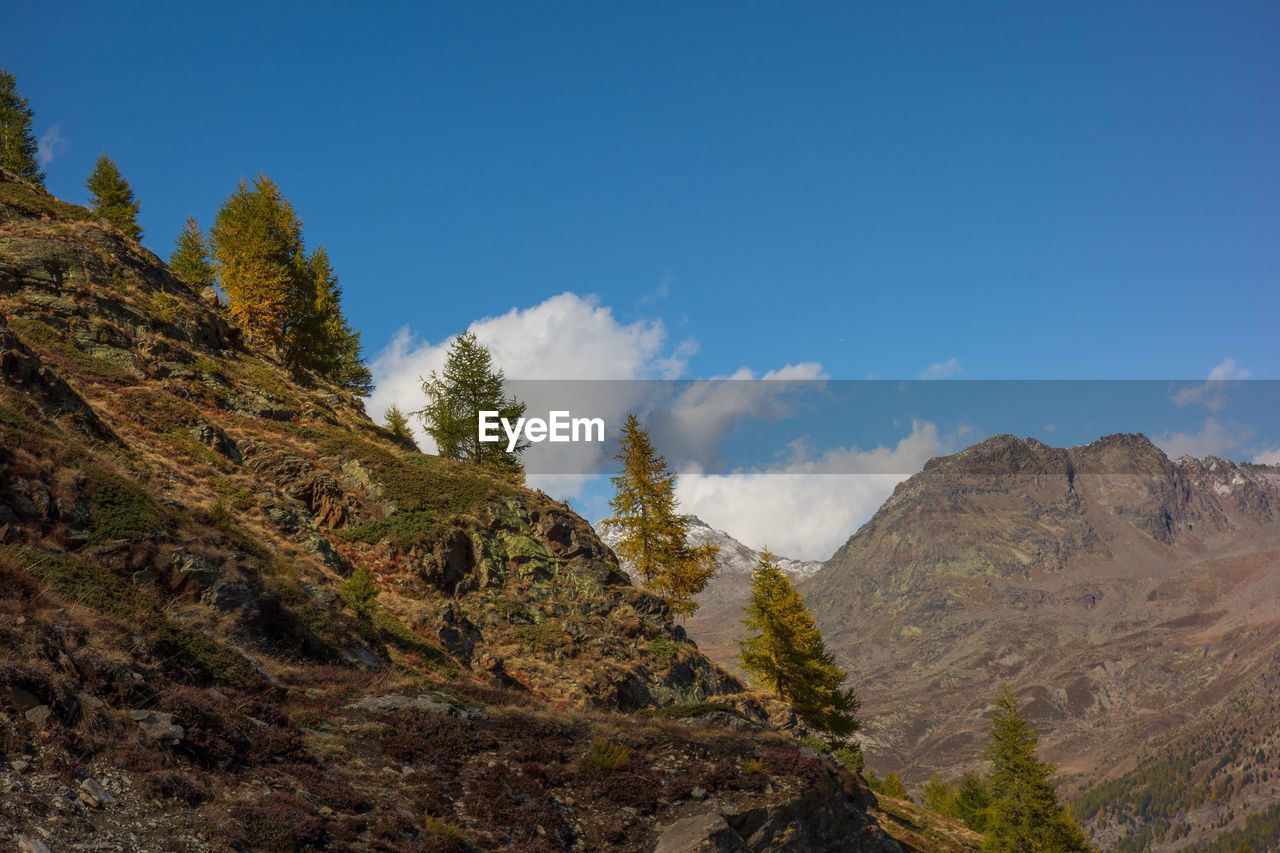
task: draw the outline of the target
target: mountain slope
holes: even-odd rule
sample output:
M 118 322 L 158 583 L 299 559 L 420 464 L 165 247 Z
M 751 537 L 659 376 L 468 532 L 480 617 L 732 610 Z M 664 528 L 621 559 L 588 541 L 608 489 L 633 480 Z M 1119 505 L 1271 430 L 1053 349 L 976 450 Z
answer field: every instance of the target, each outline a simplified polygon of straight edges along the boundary
M 632 586 L 586 523 L 562 505 L 469 468 L 407 450 L 365 416 L 358 398 L 247 350 L 220 307 L 198 295 L 146 250 L 85 212 L 0 171 L 0 769 L 0 841 L 24 849 L 109 848 L 139 850 L 647 849 L 718 819 L 722 837 L 761 851 L 844 839 L 860 850 L 897 850 L 867 813 L 875 802 L 861 780 L 773 728 L 786 709 L 743 688 L 688 643 L 660 600 Z M 371 571 L 379 593 L 371 605 L 343 594 L 358 568 Z
M 757 564 L 762 552 L 743 544 L 724 531 L 714 529 L 696 516 L 689 516 L 688 541 L 695 545 L 709 543 L 718 547 L 717 570 L 705 589 L 694 598 L 700 609 L 682 622 L 684 627 L 697 641 L 698 646 L 709 657 L 741 675 L 736 663 L 738 651 L 737 642 L 746 635 L 741 624 L 743 608 L 750 596 L 750 573 Z M 784 557 L 777 557 L 778 566 L 796 581 L 812 576 L 823 564 L 819 561 L 799 561 Z M 602 541 L 612 546 L 619 541 L 621 534 L 618 528 L 604 525 L 598 531 Z
M 1216 795 L 1176 803 L 1167 815 L 1139 814 L 1124 805 L 1122 785 L 1086 811 L 1098 839 L 1112 842 L 1164 821 L 1149 841 L 1153 849 L 1170 849 L 1243 823 L 1246 814 L 1280 795 L 1280 778 L 1256 772 L 1254 750 L 1270 755 L 1276 718 L 1274 663 L 1280 648 L 1280 468 L 1185 458 L 1172 462 L 1143 436 L 1116 434 L 1086 446 L 1064 449 L 997 435 L 954 456 L 933 460 L 906 482 L 803 588 L 829 641 L 863 698 L 864 744 L 871 767 L 905 770 L 908 781 L 979 767 L 988 703 L 1002 680 L 1014 685 L 1042 730 L 1047 755 L 1061 764 L 1067 793 L 1076 793 L 1158 762 L 1169 752 L 1208 742 L 1194 766 L 1218 787 Z M 1242 702 L 1255 709 L 1263 725 L 1246 724 L 1232 709 Z M 1235 722 L 1225 737 L 1205 739 L 1205 734 L 1226 719 Z

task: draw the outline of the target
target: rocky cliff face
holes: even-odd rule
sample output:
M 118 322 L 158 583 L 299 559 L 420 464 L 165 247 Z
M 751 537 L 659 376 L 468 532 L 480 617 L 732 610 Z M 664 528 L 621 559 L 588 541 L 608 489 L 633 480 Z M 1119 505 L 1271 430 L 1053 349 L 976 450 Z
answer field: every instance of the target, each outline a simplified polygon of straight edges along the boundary
M 247 351 L 222 310 L 172 274 L 154 255 L 79 209 L 0 172 L 0 753 L 0 841 L 34 849 L 91 845 L 137 849 L 651 849 L 667 825 L 703 813 L 749 815 L 751 849 L 791 849 L 817 831 L 787 809 L 801 800 L 823 817 L 821 832 L 860 838 L 858 850 L 896 849 L 867 814 L 872 801 L 862 782 L 769 726 L 777 710 L 706 659 L 673 623 L 663 602 L 632 586 L 588 524 L 561 504 L 459 465 L 406 450 L 366 417 L 357 398 Z M 344 584 L 358 568 L 370 569 L 379 592 L 371 606 L 343 597 Z
M 1237 703 L 1265 709 L 1275 697 L 1274 663 L 1280 642 L 1280 469 L 1211 459 L 1171 461 L 1142 435 L 1112 435 L 1084 447 L 1056 448 L 1010 436 L 994 437 L 953 456 L 933 460 L 907 481 L 802 589 L 863 700 L 865 746 L 870 764 L 879 770 L 904 769 L 910 782 L 979 767 L 987 705 L 1003 680 L 1016 687 L 1039 724 L 1048 756 L 1061 763 L 1069 794 L 1139 769 L 1172 750 L 1200 755 L 1194 767 L 1228 791 L 1216 800 L 1190 797 L 1172 806 L 1153 848 L 1169 849 L 1243 823 L 1246 814 L 1280 795 L 1280 781 L 1252 771 L 1250 755 L 1277 747 L 1275 735 L 1249 725 L 1205 748 L 1209 720 L 1240 719 Z M 1158 815 L 1142 815 L 1126 794 L 1088 813 L 1099 841 L 1109 842 L 1157 823 Z M 1141 793 L 1143 783 L 1131 779 L 1115 790 Z M 1179 820 L 1197 829 L 1174 838 Z
M 738 641 L 746 636 L 741 623 L 743 608 L 750 596 L 750 573 L 760 560 L 761 552 L 742 543 L 724 531 L 714 529 L 696 516 L 690 516 L 688 540 L 695 545 L 709 543 L 718 547 L 717 572 L 702 593 L 695 597 L 700 609 L 693 615 L 684 620 L 683 627 L 695 638 L 700 649 L 712 659 L 736 673 L 741 674 L 737 668 Z M 822 565 L 822 561 L 800 561 L 778 556 L 776 564 L 796 581 L 811 577 Z M 605 525 L 598 530 L 601 540 L 613 547 L 619 539 L 620 531 Z M 622 567 L 625 572 L 628 568 L 625 562 Z

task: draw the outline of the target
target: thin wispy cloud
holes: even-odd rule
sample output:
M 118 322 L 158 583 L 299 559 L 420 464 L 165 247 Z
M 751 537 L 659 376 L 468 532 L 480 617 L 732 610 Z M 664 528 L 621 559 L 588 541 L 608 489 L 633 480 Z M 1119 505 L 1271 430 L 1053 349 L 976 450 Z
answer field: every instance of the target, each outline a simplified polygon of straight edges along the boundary
M 951 378 L 963 373 L 963 368 L 956 356 L 944 361 L 931 364 L 919 373 L 919 378 L 923 380 L 934 380 Z
M 49 165 L 69 147 L 69 141 L 62 134 L 60 124 L 54 124 L 47 129 L 38 142 L 38 158 L 42 167 Z
M 636 305 L 645 305 L 653 302 L 665 300 L 669 296 L 671 288 L 677 278 L 669 269 L 663 273 L 656 287 L 636 300 Z
M 1170 396 L 1173 402 L 1179 406 L 1196 405 L 1203 405 L 1212 412 L 1219 412 L 1228 402 L 1225 386 L 1225 382 L 1248 379 L 1252 372 L 1239 366 L 1233 358 L 1227 358 L 1209 371 L 1208 381 L 1201 385 L 1188 386 L 1179 389 Z

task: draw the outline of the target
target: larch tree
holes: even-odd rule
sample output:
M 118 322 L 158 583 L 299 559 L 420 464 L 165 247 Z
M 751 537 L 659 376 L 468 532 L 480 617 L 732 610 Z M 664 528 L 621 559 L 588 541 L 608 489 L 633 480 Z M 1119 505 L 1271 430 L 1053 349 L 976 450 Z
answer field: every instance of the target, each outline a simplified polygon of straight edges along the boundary
M 602 522 L 620 529 L 621 537 L 614 550 L 635 570 L 644 586 L 665 599 L 675 615 L 686 616 L 696 612 L 698 605 L 693 599 L 714 575 L 719 548 L 708 543 L 695 547 L 688 542 L 689 518 L 677 512 L 678 504 L 675 494 L 676 476 L 669 468 L 664 457 L 655 451 L 647 431 L 634 413 L 629 413 L 623 426 L 620 452 L 615 458 L 623 464 L 623 470 L 612 479 L 616 493 L 610 504 L 614 516 Z
M 174 248 L 170 255 L 169 264 L 171 269 L 190 284 L 199 288 L 214 284 L 216 276 L 213 265 L 209 257 L 208 248 L 203 231 L 194 216 L 189 216 L 175 240 Z
M 94 169 L 86 179 L 85 184 L 90 193 L 90 206 L 94 214 L 110 222 L 134 241 L 141 240 L 143 230 L 137 221 L 140 205 L 136 199 L 129 183 L 122 175 L 117 165 L 106 153 L 98 155 Z
M 848 676 L 837 667 L 811 614 L 791 580 L 777 565 L 776 556 L 765 550 L 751 574 L 751 598 L 744 607 L 746 617 L 743 621 L 749 636 L 739 643 L 741 664 L 752 680 L 775 691 L 778 696 L 791 704 L 799 718 L 813 728 L 827 733 L 833 740 L 842 742 L 860 727 L 856 714 L 859 702 L 853 690 L 842 687 Z
M 252 345 L 273 350 L 284 358 L 294 350 L 290 337 L 297 320 L 307 311 L 307 298 L 311 290 L 302 237 L 302 223 L 275 183 L 260 173 L 251 187 L 243 179 L 219 211 L 210 235 L 216 272 L 228 300 L 230 312 L 239 322 Z
M 274 353 L 292 367 L 314 371 L 338 385 L 361 395 L 372 389 L 372 376 L 364 364 L 359 333 L 350 327 L 341 309 L 341 287 L 323 246 L 310 255 L 306 254 L 301 221 L 276 184 L 265 175 L 258 175 L 251 188 L 243 179 L 219 211 L 210 235 L 215 276 L 226 295 L 230 311 L 244 331 L 251 345 Z
M 1036 850 L 1054 853 L 1091 853 L 1092 849 L 1070 811 L 1059 802 L 1052 779 L 1056 766 L 1037 758 L 1038 728 L 1030 726 L 1022 716 L 1015 696 L 1007 685 L 1002 685 L 992 718 L 992 726 L 984 754 L 992 766 L 988 784 L 989 804 L 986 815 L 984 850 L 994 853 L 1031 853 Z
M 22 178 L 43 187 L 44 176 L 39 163 L 39 147 L 32 130 L 33 112 L 27 99 L 18 94 L 16 76 L 6 69 L 0 69 L 0 165 Z
M 495 367 L 490 353 L 470 331 L 457 336 L 451 345 L 443 368 L 423 381 L 423 390 L 428 399 L 424 408 L 415 412 L 423 421 L 427 432 L 436 443 L 439 456 L 477 464 L 516 482 L 523 482 L 523 468 L 519 457 L 530 444 L 523 439 L 509 452 L 505 436 L 498 442 L 480 442 L 479 416 L 482 411 L 492 411 L 513 423 L 524 415 L 525 404 L 513 397 L 505 396 L 503 371 Z

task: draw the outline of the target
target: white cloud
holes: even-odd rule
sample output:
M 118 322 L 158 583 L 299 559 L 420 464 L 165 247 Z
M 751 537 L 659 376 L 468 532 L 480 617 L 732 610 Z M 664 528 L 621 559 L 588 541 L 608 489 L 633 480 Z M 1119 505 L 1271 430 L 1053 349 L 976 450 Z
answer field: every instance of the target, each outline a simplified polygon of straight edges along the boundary
M 1234 359 L 1226 358 L 1211 370 L 1208 377 L 1210 381 L 1242 380 L 1250 377 L 1251 371 L 1242 368 L 1238 368 Z
M 1212 418 L 1207 418 L 1201 430 L 1194 432 L 1176 432 L 1162 434 L 1153 438 L 1153 442 L 1158 446 L 1173 460 L 1185 455 L 1200 458 L 1207 456 L 1214 456 L 1228 458 L 1254 435 L 1254 430 L 1250 427 L 1242 425 L 1227 426 Z
M 1280 447 L 1273 449 L 1256 451 L 1251 461 L 1256 464 L 1265 465 L 1280 465 Z
M 897 484 L 921 469 L 927 460 L 947 451 L 953 441 L 942 441 L 934 424 L 916 421 L 911 432 L 892 448 L 881 446 L 866 451 L 854 447 L 831 450 L 812 458 L 797 447 L 798 456 L 781 466 L 764 471 L 737 472 L 729 475 L 681 474 L 676 485 L 682 511 L 698 516 L 715 528 L 722 529 L 752 547 L 767 546 L 781 555 L 798 559 L 827 559 L 889 496 Z
M 469 328 L 510 380 L 575 380 L 672 378 L 681 374 L 697 346 L 687 339 L 669 348 L 667 334 L 660 320 L 621 324 L 597 298 L 566 292 L 526 309 L 513 308 L 505 314 L 476 321 Z M 436 342 L 420 339 L 404 326 L 370 364 L 376 385 L 366 407 L 374 419 L 380 421 L 393 403 L 406 413 L 420 409 L 426 401 L 421 389 L 423 379 L 443 367 L 452 338 Z M 567 388 L 581 395 L 582 410 L 613 424 L 637 402 L 630 395 L 641 392 L 641 382 L 630 388 L 622 383 Z M 536 386 L 525 383 L 519 396 L 530 406 L 530 415 L 547 409 L 529 394 L 536 393 Z M 436 449 L 417 418 L 411 419 L 419 446 L 429 453 Z M 561 468 L 566 474 L 581 471 L 589 461 L 579 448 L 572 466 Z M 556 402 L 574 411 L 573 400 L 564 399 L 568 383 L 559 383 Z M 537 444 L 538 452 L 549 454 L 566 450 L 564 445 Z M 557 481 L 557 490 L 565 489 L 565 481 Z M 542 470 L 556 469 L 554 465 L 542 464 Z M 537 478 L 530 476 L 530 485 L 538 486 Z
M 61 133 L 60 124 L 53 124 L 41 137 L 38 144 L 38 156 L 42 167 L 48 165 L 65 151 L 69 145 L 69 141 Z
M 945 361 L 932 364 L 920 372 L 919 378 L 925 380 L 946 379 L 963 373 L 963 367 L 955 356 Z
M 1202 385 L 1182 387 L 1170 397 L 1179 406 L 1194 405 L 1202 405 L 1214 412 L 1220 411 L 1228 401 L 1225 391 L 1225 382 L 1246 379 L 1252 374 L 1249 370 L 1239 367 L 1233 359 L 1227 358 L 1210 370 L 1207 382 Z
M 687 469 L 691 466 L 705 470 L 714 458 L 716 449 L 738 420 L 744 417 L 759 419 L 774 419 L 788 416 L 793 411 L 787 400 L 789 392 L 803 390 L 809 383 L 827 378 L 820 364 L 812 361 L 768 371 L 760 377 L 744 366 L 729 376 L 682 385 L 675 399 L 662 402 L 660 413 L 647 423 L 656 444 L 663 448 L 664 455 L 677 467 Z

